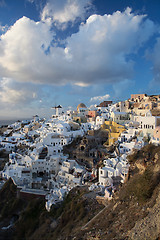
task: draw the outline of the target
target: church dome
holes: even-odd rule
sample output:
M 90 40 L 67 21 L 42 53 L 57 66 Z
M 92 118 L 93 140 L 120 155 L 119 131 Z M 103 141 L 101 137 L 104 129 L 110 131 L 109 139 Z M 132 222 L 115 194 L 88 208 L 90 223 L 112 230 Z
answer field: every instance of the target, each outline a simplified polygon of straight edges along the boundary
M 77 110 L 78 112 L 79 108 L 87 108 L 85 104 L 81 103 L 77 106 Z

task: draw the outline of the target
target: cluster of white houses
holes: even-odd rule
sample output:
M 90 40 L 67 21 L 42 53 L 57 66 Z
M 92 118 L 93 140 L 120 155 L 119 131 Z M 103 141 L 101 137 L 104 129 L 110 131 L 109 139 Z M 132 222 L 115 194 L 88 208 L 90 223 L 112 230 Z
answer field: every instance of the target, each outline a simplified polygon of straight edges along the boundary
M 152 109 L 143 109 L 143 114 L 136 114 L 133 110 L 125 112 L 121 104 L 114 104 L 110 101 L 106 101 L 95 107 L 95 109 L 89 109 L 83 104 L 79 104 L 76 111 L 67 111 L 66 114 L 61 106 L 55 107 L 56 112 L 49 120 L 41 119 L 36 115 L 33 120 L 27 121 L 17 122 L 5 128 L 0 138 L 0 148 L 9 151 L 9 159 L 0 175 L 5 179 L 12 178 L 16 185 L 20 187 L 24 191 L 36 189 L 42 189 L 47 192 L 46 199 L 47 199 L 46 208 L 50 210 L 51 205 L 63 200 L 64 196 L 74 187 L 78 185 L 88 184 L 87 180 L 93 172 L 98 178 L 98 184 L 106 188 L 114 187 L 117 177 L 123 184 L 129 171 L 129 165 L 127 159 L 127 155 L 131 153 L 133 149 L 139 149 L 144 146 L 144 137 L 147 136 L 154 144 L 160 144 L 160 116 L 152 113 Z M 113 123 L 120 124 L 124 127 L 124 131 L 120 134 L 116 140 L 118 144 L 118 152 L 114 152 L 111 157 L 103 159 L 103 167 L 99 168 L 98 173 L 96 169 L 92 169 L 92 173 L 88 171 L 85 167 L 78 164 L 75 159 L 68 159 L 68 156 L 63 155 L 63 147 L 71 143 L 76 137 L 81 137 L 90 130 L 99 130 L 108 120 L 110 123 L 110 129 L 116 129 L 116 125 L 111 126 L 111 122 Z M 107 136 L 113 138 L 113 134 L 118 134 L 116 132 Z

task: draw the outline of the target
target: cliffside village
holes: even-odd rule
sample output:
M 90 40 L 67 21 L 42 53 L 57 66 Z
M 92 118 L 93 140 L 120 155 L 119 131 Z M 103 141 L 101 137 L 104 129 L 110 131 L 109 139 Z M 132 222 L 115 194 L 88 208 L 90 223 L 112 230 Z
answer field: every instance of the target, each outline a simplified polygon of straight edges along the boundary
M 4 169 L 0 172 L 2 180 L 12 178 L 13 182 L 16 184 L 20 194 L 25 195 L 33 195 L 44 196 L 46 200 L 46 209 L 50 211 L 51 206 L 63 200 L 66 195 L 73 187 L 85 185 L 88 186 L 89 190 L 97 194 L 102 198 L 110 200 L 119 185 L 125 182 L 128 176 L 129 168 L 129 164 L 127 160 L 127 155 L 131 153 L 136 149 L 141 149 L 145 144 L 152 143 L 158 145 L 160 142 L 160 95 L 133 94 L 130 99 L 116 103 L 109 101 L 105 101 L 91 109 L 87 108 L 85 104 L 81 103 L 77 106 L 77 110 L 73 111 L 69 110 L 65 112 L 62 106 L 57 106 L 53 108 L 55 112 L 49 120 L 40 118 L 36 115 L 32 120 L 18 121 L 13 124 L 6 126 L 1 126 L 0 131 L 0 149 L 9 152 L 9 160 L 5 165 Z

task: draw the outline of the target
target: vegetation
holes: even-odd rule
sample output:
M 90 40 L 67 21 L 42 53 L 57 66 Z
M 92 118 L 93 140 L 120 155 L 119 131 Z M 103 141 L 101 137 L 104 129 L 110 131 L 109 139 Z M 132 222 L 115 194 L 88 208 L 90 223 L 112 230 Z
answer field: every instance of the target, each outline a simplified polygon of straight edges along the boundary
M 8 218 L 7 226 L 14 215 L 18 216 L 14 225 L 14 231 L 8 232 L 7 238 L 15 240 L 24 239 L 29 240 L 44 239 L 48 240 L 52 239 L 56 239 L 64 234 L 64 236 L 68 236 L 75 233 L 76 229 L 80 229 L 82 225 L 95 215 L 103 206 L 96 203 L 91 199 L 87 200 L 84 196 L 86 193 L 86 188 L 77 187 L 69 192 L 62 204 L 54 205 L 49 213 L 45 210 L 45 200 L 41 198 L 33 199 L 29 200 L 23 200 L 17 197 L 17 189 L 10 178 L 6 183 L 0 191 L 0 215 L 1 213 L 0 224 L 4 224 Z M 96 211 L 90 211 L 92 207 Z
M 133 164 L 140 160 L 146 161 L 150 161 L 150 162 L 154 159 L 155 155 L 157 152 L 160 153 L 160 147 L 156 147 L 156 146 L 152 144 L 148 144 L 145 146 L 140 150 L 135 150 L 133 154 L 128 156 L 128 160 L 130 164 Z
M 61 219 L 60 217 L 59 223 L 53 234 L 53 240 L 58 234 L 62 233 L 60 234 L 64 233 L 66 237 L 67 236 L 68 236 L 72 230 L 75 224 L 77 225 L 81 224 L 82 219 L 84 221 L 82 222 L 87 222 L 88 218 L 86 217 L 87 213 L 87 209 L 85 207 L 86 203 L 82 196 L 84 193 L 84 191 L 82 190 L 77 189 L 76 192 L 70 192 L 68 196 L 66 198 L 60 209 L 58 209 L 57 214 L 60 215 L 61 213 Z M 53 210 L 52 215 L 54 211 Z
M 11 218 L 13 214 L 15 214 L 18 208 L 19 210 L 23 205 L 23 201 L 17 198 L 16 196 L 16 192 L 17 188 L 16 187 L 13 183 L 11 179 L 9 179 L 4 185 L 1 190 L 0 193 L 0 220 L 6 218 Z
M 29 238 L 34 232 L 42 223 L 42 217 L 40 216 L 44 216 L 41 214 L 46 211 L 45 208 L 45 204 L 44 200 L 40 199 L 32 199 L 34 200 L 30 200 L 27 206 L 22 213 L 19 220 L 16 224 L 15 226 L 16 228 L 15 240 L 24 239 L 29 239 Z
M 43 218 L 44 216 L 44 224 L 40 226 L 34 234 L 31 239 L 43 239 L 42 236 L 47 240 L 56 239 L 60 238 L 65 235 L 65 239 L 73 239 L 70 237 L 77 233 L 77 231 L 80 232 L 81 227 L 91 218 L 95 215 L 96 212 L 100 210 L 103 206 L 102 206 L 98 204 L 95 205 L 92 200 L 87 200 L 84 196 L 86 192 L 86 189 L 78 187 L 77 187 L 70 192 L 65 199 L 62 204 L 55 206 L 55 204 L 52 208 L 50 213 L 44 213 Z M 90 211 L 91 207 L 93 207 L 95 211 Z M 48 229 L 47 232 L 47 236 L 46 233 L 46 229 Z
M 133 176 L 128 183 L 123 186 L 119 194 L 120 200 L 126 201 L 131 198 L 133 198 L 142 205 L 144 203 L 151 198 L 154 191 L 160 182 L 160 172 L 156 173 L 156 174 L 154 173 L 152 168 L 148 168 L 142 173 L 144 174 L 140 174 L 138 173 Z

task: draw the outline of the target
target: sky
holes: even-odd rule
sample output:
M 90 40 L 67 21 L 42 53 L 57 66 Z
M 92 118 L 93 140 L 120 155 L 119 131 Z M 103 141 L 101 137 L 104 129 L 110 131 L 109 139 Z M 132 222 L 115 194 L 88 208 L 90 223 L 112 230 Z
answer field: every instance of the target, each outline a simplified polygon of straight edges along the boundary
M 118 101 L 128 99 L 131 94 L 139 93 L 154 94 L 160 94 L 160 20 L 159 16 L 160 0 L 42 0 L 0 0 L 0 120 L 5 119 L 30 118 L 36 114 L 47 117 L 53 113 L 52 107 L 61 104 L 64 108 L 75 109 L 80 102 L 85 103 L 87 107 L 92 106 L 106 100 Z

